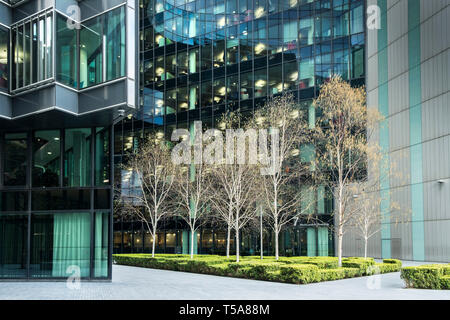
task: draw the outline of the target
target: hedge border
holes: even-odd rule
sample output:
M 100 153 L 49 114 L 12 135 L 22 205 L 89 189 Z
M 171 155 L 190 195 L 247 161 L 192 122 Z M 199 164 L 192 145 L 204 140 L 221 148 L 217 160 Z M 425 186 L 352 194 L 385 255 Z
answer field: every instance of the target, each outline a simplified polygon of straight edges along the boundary
M 112 256 L 115 264 L 140 267 L 205 274 L 269 281 L 299 284 L 305 284 L 326 281 L 331 281 L 389 272 L 395 272 L 400 270 L 401 264 L 400 260 L 386 261 L 376 264 L 373 258 L 343 258 L 343 268 L 337 268 L 337 258 L 331 257 L 298 257 L 288 258 L 282 257 L 278 262 L 271 258 L 260 260 L 255 257 L 243 257 L 241 262 L 237 263 L 231 259 L 218 256 L 197 256 L 191 260 L 187 255 L 156 255 L 154 258 L 147 254 L 118 254 Z

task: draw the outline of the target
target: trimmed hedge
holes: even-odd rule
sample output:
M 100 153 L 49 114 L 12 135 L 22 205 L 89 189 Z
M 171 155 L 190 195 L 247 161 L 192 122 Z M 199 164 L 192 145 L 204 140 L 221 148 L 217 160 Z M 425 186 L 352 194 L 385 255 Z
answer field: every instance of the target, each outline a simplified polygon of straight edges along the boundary
M 450 289 L 450 264 L 446 265 L 430 264 L 432 265 L 425 265 L 413 267 L 408 267 L 402 268 L 401 273 L 401 277 L 405 282 L 406 286 L 409 288 L 432 289 Z
M 325 281 L 330 281 L 381 273 L 399 271 L 402 262 L 395 260 L 375 264 L 374 259 L 352 258 L 345 258 L 343 262 L 344 268 L 338 268 L 337 257 L 280 257 L 278 262 L 272 257 L 267 257 L 262 260 L 257 257 L 242 257 L 241 262 L 236 264 L 235 259 L 217 256 L 196 255 L 192 261 L 188 255 L 156 255 L 154 258 L 147 254 L 118 254 L 112 256 L 116 264 L 140 267 L 198 273 L 261 280 L 300 284 L 304 284 Z

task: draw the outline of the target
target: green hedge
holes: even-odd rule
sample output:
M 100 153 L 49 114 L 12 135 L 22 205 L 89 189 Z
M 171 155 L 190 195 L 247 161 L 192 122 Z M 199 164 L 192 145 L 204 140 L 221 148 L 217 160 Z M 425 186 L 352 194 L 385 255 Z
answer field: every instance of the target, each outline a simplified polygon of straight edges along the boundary
M 198 255 L 192 261 L 188 255 L 156 255 L 154 258 L 147 254 L 120 254 L 112 256 L 116 264 L 159 269 L 188 272 L 270 281 L 300 284 L 337 280 L 373 274 L 398 271 L 401 266 L 401 261 L 388 261 L 376 265 L 373 259 L 347 258 L 343 260 L 344 268 L 338 268 L 337 257 L 294 257 L 290 258 L 282 257 L 277 261 L 272 257 L 268 257 L 262 260 L 257 257 L 242 257 L 241 262 L 237 263 L 231 256 L 228 260 L 227 257 Z M 374 269 L 380 271 L 374 273 Z
M 425 265 L 413 267 L 408 267 L 402 268 L 401 273 L 401 277 L 405 282 L 406 286 L 409 288 L 434 289 L 450 289 L 449 284 L 450 269 L 450 265 L 441 265 L 434 264 L 430 265 Z

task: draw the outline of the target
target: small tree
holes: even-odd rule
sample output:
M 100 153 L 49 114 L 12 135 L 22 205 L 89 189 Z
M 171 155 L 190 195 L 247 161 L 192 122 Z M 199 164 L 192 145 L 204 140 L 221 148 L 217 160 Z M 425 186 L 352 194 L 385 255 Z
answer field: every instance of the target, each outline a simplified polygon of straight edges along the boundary
M 174 214 L 184 220 L 189 227 L 191 235 L 190 242 L 190 258 L 194 259 L 194 249 L 195 233 L 209 218 L 208 214 L 211 209 L 209 204 L 209 200 L 211 195 L 211 168 L 206 166 L 202 163 L 195 164 L 193 163 L 189 166 L 183 166 L 178 168 L 176 178 L 176 185 L 175 190 L 176 198 L 175 202 L 179 205 Z
M 152 237 L 152 257 L 154 257 L 158 224 L 162 219 L 170 214 L 172 210 L 173 204 L 170 198 L 174 186 L 175 168 L 171 161 L 171 155 L 170 150 L 166 142 L 159 139 L 154 135 L 150 135 L 140 148 L 131 155 L 128 163 L 130 178 L 134 175 L 136 182 L 130 193 L 120 195 L 124 199 L 121 203 L 124 211 L 133 218 L 143 222 Z
M 249 156 L 251 151 L 256 152 L 257 136 L 256 130 L 252 128 L 243 128 L 242 118 L 240 114 L 232 112 L 224 114 L 220 121 L 221 129 L 226 131 L 226 146 L 223 146 L 223 154 L 218 159 L 219 163 L 215 165 L 213 173 L 214 181 L 214 187 L 212 190 L 215 194 L 211 198 L 219 218 L 221 220 L 227 224 L 227 257 L 229 257 L 230 245 L 230 238 L 231 230 L 235 229 L 236 255 L 236 261 L 239 262 L 240 258 L 240 232 L 254 216 L 256 211 L 255 203 L 258 197 L 256 189 L 259 172 L 256 157 L 253 163 Z
M 342 250 L 343 236 L 352 218 L 357 212 L 357 208 L 349 206 L 355 193 L 354 184 L 367 176 L 367 165 L 374 159 L 379 158 L 379 149 L 373 137 L 377 125 L 381 120 L 381 116 L 376 109 L 367 109 L 364 88 L 353 88 L 338 76 L 334 76 L 321 87 L 320 95 L 314 102 L 314 106 L 322 112 L 322 116 L 318 120 L 316 126 L 317 139 L 316 143 L 317 165 L 322 175 L 323 183 L 328 184 L 329 188 L 333 192 L 335 203 L 335 226 L 337 238 L 337 249 L 339 266 L 342 266 Z
M 294 100 L 293 95 L 285 95 L 271 99 L 262 109 L 256 112 L 252 122 L 252 127 L 269 128 L 271 132 L 267 148 L 272 156 L 264 162 L 269 163 L 272 170 L 262 175 L 259 185 L 261 189 L 261 194 L 266 211 L 265 216 L 275 235 L 275 258 L 279 260 L 279 235 L 282 229 L 300 214 L 299 208 L 303 198 L 299 187 L 303 185 L 303 191 L 310 187 L 306 182 L 313 174 L 313 163 L 306 161 L 301 161 L 300 149 L 309 143 L 310 131 L 306 122 Z M 313 204 L 304 202 L 304 209 Z

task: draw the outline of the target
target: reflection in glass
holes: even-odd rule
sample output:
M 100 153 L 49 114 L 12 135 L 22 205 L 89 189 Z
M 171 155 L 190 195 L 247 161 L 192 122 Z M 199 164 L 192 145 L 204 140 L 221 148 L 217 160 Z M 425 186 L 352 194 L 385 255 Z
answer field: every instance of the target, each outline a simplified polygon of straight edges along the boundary
M 108 12 L 105 16 L 104 33 L 106 56 L 105 55 L 106 62 L 106 77 L 105 81 L 111 80 L 125 76 L 125 43 L 126 37 L 125 30 L 125 7 L 123 6 Z
M 26 186 L 27 164 L 27 133 L 16 133 L 14 134 L 5 134 L 4 151 L 4 186 Z
M 95 186 L 104 186 L 110 184 L 110 136 L 108 128 L 96 128 L 96 140 L 95 144 L 96 148 L 95 153 Z
M 67 18 L 57 13 L 56 26 L 56 40 L 57 44 L 56 49 L 56 80 L 71 87 L 77 88 L 77 68 L 78 64 L 77 47 L 77 30 L 74 28 L 70 30 L 67 26 Z
M 59 186 L 60 166 L 60 132 L 57 130 L 49 130 L 47 131 L 39 131 L 35 132 L 33 140 L 33 187 L 55 187 Z
M 91 128 L 85 129 L 70 129 L 66 130 L 65 135 L 64 162 L 64 186 L 74 187 L 76 186 L 82 187 L 91 185 L 91 166 L 92 168 L 91 159 Z
M 30 273 L 32 278 L 47 278 L 51 277 L 62 278 L 68 276 L 67 271 L 69 266 L 74 266 L 79 267 L 81 277 L 88 277 L 90 274 L 90 253 L 91 217 L 89 213 L 56 213 L 58 214 L 33 215 L 31 221 L 31 250 Z
M 102 17 L 96 17 L 83 24 L 80 33 L 80 88 L 84 88 L 101 83 L 103 80 L 103 46 L 102 23 Z
M 0 278 L 22 278 L 26 276 L 27 260 L 27 247 L 28 215 L 0 215 Z
M 95 241 L 94 250 L 94 277 L 98 278 L 101 277 L 108 277 L 108 257 L 109 231 L 110 213 L 96 212 L 95 215 L 95 224 L 94 243 Z

